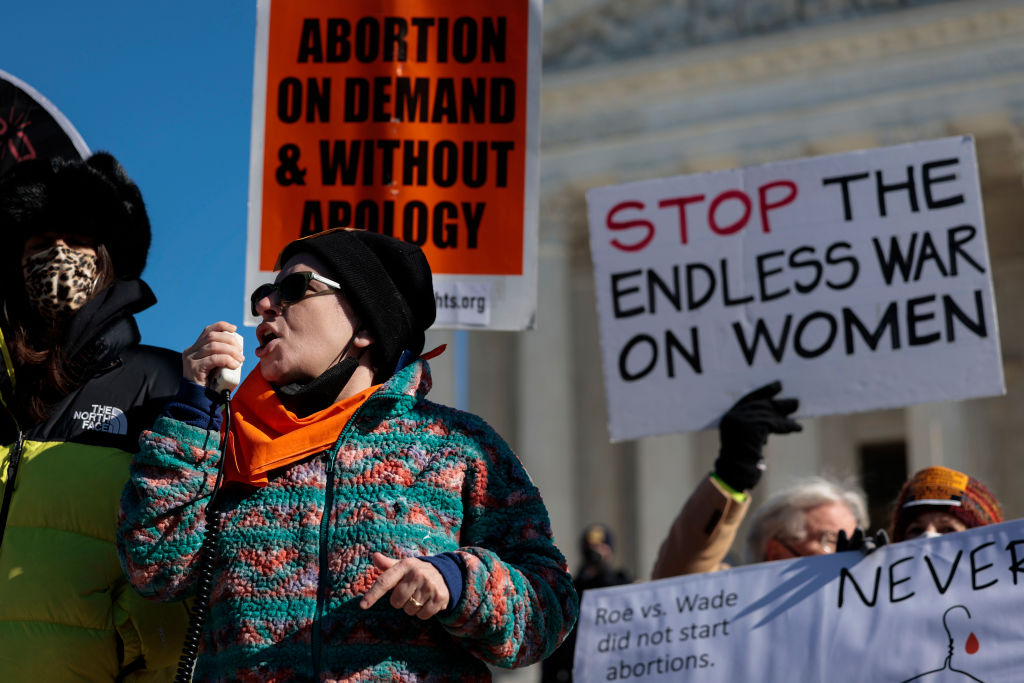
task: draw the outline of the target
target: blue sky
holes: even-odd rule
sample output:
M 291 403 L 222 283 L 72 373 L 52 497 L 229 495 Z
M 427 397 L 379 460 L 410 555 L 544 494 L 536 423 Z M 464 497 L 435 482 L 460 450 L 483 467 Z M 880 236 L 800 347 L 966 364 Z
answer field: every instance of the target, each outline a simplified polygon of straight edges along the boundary
M 0 44 L 0 68 L 31 84 L 69 118 L 91 149 L 113 152 L 142 190 L 153 229 L 153 241 L 143 278 L 155 291 L 159 304 L 138 316 L 144 342 L 180 350 L 191 344 L 206 324 L 222 319 L 240 324 L 245 300 L 244 271 L 256 0 L 108 1 L 93 3 L 66 0 L 4 3 Z M 254 328 L 245 328 L 246 371 L 256 364 Z

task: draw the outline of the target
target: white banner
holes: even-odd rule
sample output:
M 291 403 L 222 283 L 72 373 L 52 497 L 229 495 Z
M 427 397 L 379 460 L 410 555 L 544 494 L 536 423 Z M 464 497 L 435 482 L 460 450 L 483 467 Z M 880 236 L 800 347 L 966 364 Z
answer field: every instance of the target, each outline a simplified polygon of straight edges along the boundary
M 865 557 L 857 551 L 753 565 L 726 571 L 588 591 L 583 596 L 573 675 L 578 681 L 680 681 L 733 683 L 739 681 L 868 683 L 937 680 L 1020 681 L 1024 670 L 1024 621 L 1019 613 L 1024 601 L 1024 519 L 939 537 L 888 545 Z
M 782 379 L 786 394 L 799 397 L 804 417 L 1005 393 L 989 263 L 973 139 L 960 137 L 711 173 L 667 178 L 594 189 L 588 193 L 588 209 L 612 441 L 711 427 L 740 396 L 772 380 Z

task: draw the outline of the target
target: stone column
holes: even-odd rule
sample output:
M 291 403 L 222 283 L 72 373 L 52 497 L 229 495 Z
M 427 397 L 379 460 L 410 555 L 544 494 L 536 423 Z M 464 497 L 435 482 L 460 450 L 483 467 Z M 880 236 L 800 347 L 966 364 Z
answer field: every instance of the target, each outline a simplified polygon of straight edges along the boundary
M 923 404 L 909 407 L 906 411 L 908 442 L 908 474 L 932 465 L 942 465 L 963 471 L 970 471 L 972 459 L 969 454 L 965 437 L 965 419 L 962 403 L 945 402 Z
M 454 343 L 454 332 L 447 330 L 432 330 L 427 332 L 424 347 L 424 352 L 429 351 L 442 344 L 446 345 L 445 351 L 439 356 L 429 361 L 433 386 L 429 396 L 430 400 L 447 405 L 455 405 L 455 384 L 463 379 L 456 375 L 456 353 L 467 353 L 466 349 L 458 349 Z
M 581 527 L 575 503 L 578 493 L 579 478 L 577 474 L 579 456 L 573 439 L 577 415 L 572 386 L 573 335 L 569 296 L 569 271 L 564 247 L 557 243 L 541 243 L 539 255 L 538 283 L 539 301 L 536 329 L 515 334 L 515 365 L 518 377 L 518 394 L 515 431 L 520 457 L 541 492 L 550 515 L 557 542 L 570 561 L 576 556 L 576 543 Z
M 636 580 L 648 580 L 660 547 L 675 517 L 691 493 L 709 472 L 715 456 L 715 447 L 708 447 L 708 435 L 712 432 L 704 432 L 645 438 L 637 443 L 636 474 L 637 521 L 636 530 L 638 566 Z

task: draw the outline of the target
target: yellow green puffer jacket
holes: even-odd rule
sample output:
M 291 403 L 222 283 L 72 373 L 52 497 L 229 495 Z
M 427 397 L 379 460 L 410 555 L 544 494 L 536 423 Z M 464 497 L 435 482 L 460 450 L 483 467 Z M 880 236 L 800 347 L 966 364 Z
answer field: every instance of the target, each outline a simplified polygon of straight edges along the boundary
M 138 345 L 138 331 L 130 316 L 104 330 L 96 375 L 64 399 L 45 423 L 26 428 L 15 423 L 3 404 L 0 409 L 0 681 L 47 683 L 66 681 L 172 681 L 188 620 L 183 603 L 163 604 L 144 600 L 125 582 L 115 548 L 118 501 L 141 430 L 148 428 L 166 400 L 176 392 L 180 373 L 180 356 L 168 350 Z M 2 359 L 0 384 L 7 383 L 7 398 L 14 375 L 8 359 Z

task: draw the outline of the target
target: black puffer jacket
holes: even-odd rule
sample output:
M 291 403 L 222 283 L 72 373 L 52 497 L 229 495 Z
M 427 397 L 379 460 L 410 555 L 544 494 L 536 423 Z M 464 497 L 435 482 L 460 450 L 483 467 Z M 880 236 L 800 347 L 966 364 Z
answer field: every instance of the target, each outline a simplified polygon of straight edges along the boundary
M 166 349 L 142 345 L 133 314 L 156 303 L 151 290 L 140 280 L 122 280 L 101 292 L 74 316 L 64 347 L 84 381 L 57 405 L 45 423 L 18 426 L 4 406 L 0 406 L 0 666 L 5 681 L 111 680 L 171 680 L 187 621 L 184 605 L 146 602 L 124 582 L 114 545 L 119 497 L 140 432 L 150 426 L 168 398 L 176 392 L 181 371 L 180 355 Z

